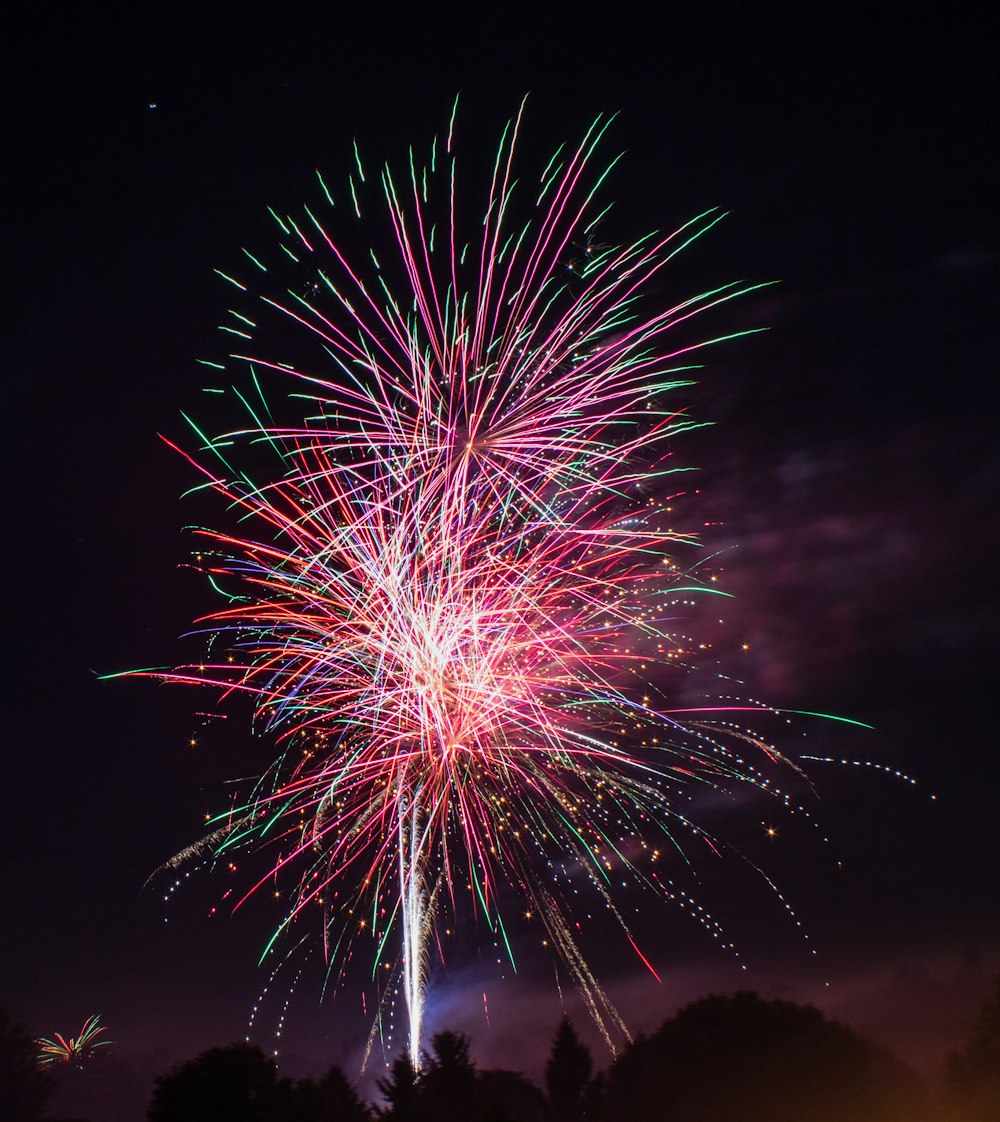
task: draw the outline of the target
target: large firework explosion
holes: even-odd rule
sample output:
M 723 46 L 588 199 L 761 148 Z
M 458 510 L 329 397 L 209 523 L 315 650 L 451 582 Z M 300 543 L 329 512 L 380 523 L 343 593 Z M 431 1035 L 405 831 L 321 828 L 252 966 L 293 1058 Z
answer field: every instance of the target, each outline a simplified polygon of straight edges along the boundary
M 343 197 L 321 184 L 321 202 L 293 216 L 273 212 L 280 245 L 270 257 L 246 251 L 245 268 L 224 273 L 235 298 L 223 330 L 234 345 L 208 390 L 243 418 L 216 437 L 193 425 L 201 448 L 185 455 L 235 514 L 233 531 L 200 528 L 199 563 L 228 603 L 200 622 L 210 642 L 200 661 L 155 675 L 248 696 L 276 748 L 273 764 L 248 795 L 212 823 L 209 836 L 173 861 L 200 854 L 225 861 L 244 848 L 269 853 L 267 870 L 243 899 L 278 874 L 293 878 L 297 890 L 268 947 L 319 905 L 325 958 L 336 975 L 360 937 L 370 941 L 381 1011 L 401 991 L 409 1013 L 409 1055 L 418 1067 L 428 969 L 446 914 L 471 913 L 513 957 L 502 905 L 518 893 L 522 912 L 537 916 L 609 1042 L 625 1027 L 589 969 L 578 943 L 570 877 L 585 876 L 643 961 L 613 891 L 624 881 L 677 901 L 679 893 L 657 863 L 660 851 L 708 834 L 681 809 L 691 784 L 751 785 L 784 799 L 767 772 L 788 765 L 775 748 L 732 721 L 732 700 L 692 708 L 676 685 L 696 644 L 678 634 L 685 603 L 723 594 L 690 557 L 696 541 L 671 527 L 668 495 L 682 487 L 668 445 L 693 423 L 671 404 L 698 359 L 687 321 L 755 286 L 736 283 L 653 308 L 650 293 L 675 255 L 721 217 L 708 211 L 668 236 L 649 235 L 621 248 L 597 242 L 606 212 L 594 199 L 609 169 L 591 166 L 608 121 L 597 120 L 577 147 L 561 147 L 539 174 L 514 173 L 520 114 L 502 134 L 484 207 L 466 217 L 451 128 L 402 174 L 366 172 L 358 154 Z M 329 230 L 342 219 L 352 224 L 337 242 Z M 371 250 L 351 253 L 360 229 Z

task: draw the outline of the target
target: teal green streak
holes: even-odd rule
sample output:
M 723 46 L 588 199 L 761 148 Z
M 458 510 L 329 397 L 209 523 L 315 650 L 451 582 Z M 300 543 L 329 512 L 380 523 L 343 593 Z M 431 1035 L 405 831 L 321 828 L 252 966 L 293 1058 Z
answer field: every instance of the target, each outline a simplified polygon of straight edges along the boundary
M 233 385 L 233 391 L 243 404 L 265 438 L 271 445 L 282 460 L 285 461 L 286 457 L 284 452 L 275 441 L 268 428 L 260 419 L 243 394 Z
M 97 675 L 97 680 L 108 680 L 142 674 L 148 674 L 166 671 L 171 668 L 152 666 L 150 667 L 143 667 L 119 672 Z
M 262 271 L 267 273 L 267 268 L 252 254 L 245 247 L 241 247 L 243 253 Z
M 204 443 L 204 449 L 213 452 L 221 462 L 225 465 L 228 470 L 234 470 L 218 449 L 215 442 L 209 438 L 203 433 L 189 416 L 182 411 L 181 415 L 187 423 Z
M 667 255 L 666 260 L 670 260 L 698 238 L 727 216 L 727 212 L 719 211 L 711 221 L 695 230 L 695 232 Z M 680 232 L 701 221 L 718 210 L 713 207 L 696 216 L 680 227 Z
M 316 168 L 316 175 L 329 205 L 334 206 L 334 200 L 319 170 Z
M 669 589 L 669 593 L 680 592 L 686 592 L 699 593 L 703 592 L 721 596 L 728 598 L 735 598 L 734 594 L 728 593 L 720 589 L 704 586 L 680 586 Z M 686 544 L 692 544 L 689 540 Z
M 291 231 L 279 215 L 272 207 L 268 206 L 267 209 L 282 230 L 286 236 L 290 235 Z
M 869 724 L 858 720 L 820 712 L 791 709 L 777 709 L 773 712 L 782 713 L 786 713 L 796 715 L 811 716 L 864 728 L 874 730 L 875 726 Z
M 605 870 L 583 836 L 569 820 L 565 817 L 561 811 L 556 811 L 557 815 L 585 849 L 594 865 L 609 885 L 611 883 L 610 879 Z
M 218 275 L 244 292 L 248 289 L 238 281 L 216 268 L 213 271 Z
M 181 493 L 181 498 L 185 498 L 191 495 L 199 493 L 205 490 L 213 489 L 217 484 L 213 481 L 200 483 L 187 489 Z
M 474 863 L 470 862 L 472 866 L 472 877 L 476 892 L 482 906 L 484 915 L 491 931 L 496 931 L 490 913 L 490 909 L 481 886 Z
M 261 387 L 253 364 L 251 362 L 250 367 L 250 375 L 262 404 L 269 417 L 273 420 L 269 406 Z
M 325 235 L 323 228 L 308 206 L 307 205 L 303 207 L 306 214 L 318 231 Z
M 452 110 L 449 122 L 449 126 L 447 146 L 449 153 L 453 134 L 454 126 L 459 100 L 459 96 L 457 94 L 453 103 Z
M 384 948 L 393 927 L 393 923 L 398 909 L 398 905 L 393 911 L 380 942 L 373 960 L 372 979 L 375 979 L 378 967 L 381 961 Z
M 271 951 L 274 945 L 291 922 L 293 917 L 290 913 L 279 925 L 266 945 L 258 961 L 258 967 L 262 964 L 267 956 Z
M 605 207 L 592 219 L 588 223 L 585 228 L 585 233 L 590 233 L 607 215 L 613 208 L 613 204 L 610 203 Z
M 207 573 L 207 579 L 215 591 L 228 600 L 230 603 L 239 601 L 246 602 L 249 598 L 229 593 L 222 589 L 211 575 Z

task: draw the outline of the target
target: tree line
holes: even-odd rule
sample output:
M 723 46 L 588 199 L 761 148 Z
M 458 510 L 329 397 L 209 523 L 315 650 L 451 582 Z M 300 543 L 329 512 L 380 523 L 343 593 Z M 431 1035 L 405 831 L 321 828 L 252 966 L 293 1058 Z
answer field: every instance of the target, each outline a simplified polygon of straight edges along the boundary
M 148 1122 L 732 1122 L 836 1122 L 912 1122 L 947 1119 L 951 1122 L 996 1122 L 1000 1117 L 1000 976 L 993 996 L 984 1003 L 966 1047 L 949 1058 L 947 1104 L 931 1103 L 921 1079 L 879 1047 L 809 1005 L 763 999 L 751 992 L 707 997 L 687 1005 L 652 1033 L 629 1042 L 605 1072 L 595 1073 L 591 1054 L 567 1019 L 554 1033 L 541 1089 L 517 1072 L 476 1067 L 467 1037 L 447 1031 L 434 1035 L 419 1072 L 403 1054 L 378 1083 L 382 1103 L 366 1104 L 341 1070 L 334 1066 L 320 1080 L 280 1078 L 274 1063 L 257 1048 L 244 1043 L 211 1049 L 159 1076 L 147 1112 Z M 0 1122 L 31 1122 L 42 1117 L 51 1079 L 38 1069 L 32 1039 L 0 1010 Z

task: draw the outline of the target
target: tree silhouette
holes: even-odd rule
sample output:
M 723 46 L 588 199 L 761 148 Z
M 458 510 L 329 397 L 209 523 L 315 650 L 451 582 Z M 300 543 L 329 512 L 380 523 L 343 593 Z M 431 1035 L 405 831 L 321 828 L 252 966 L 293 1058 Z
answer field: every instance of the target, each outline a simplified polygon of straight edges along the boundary
M 965 1117 L 976 1122 L 993 1122 L 1000 1117 L 1000 975 L 995 980 L 994 994 L 981 1007 L 965 1050 L 949 1057 L 948 1074 L 950 1088 Z
M 477 1072 L 469 1056 L 469 1039 L 463 1035 L 443 1030 L 431 1039 L 431 1053 L 425 1057 L 426 1065 L 420 1080 L 420 1095 L 421 1117 L 438 1122 L 470 1122 L 478 1116 Z
M 38 1049 L 33 1039 L 24 1028 L 13 1021 L 4 1008 L 0 1007 L 0 1122 L 30 1122 L 43 1117 L 45 1102 L 52 1089 L 51 1081 L 38 1067 Z
M 538 1089 L 520 1073 L 499 1069 L 481 1071 L 477 1078 L 478 1114 L 476 1118 L 483 1122 L 546 1122 L 548 1117 L 545 1098 Z
M 404 1053 L 393 1062 L 389 1078 L 379 1080 L 377 1085 L 387 1104 L 386 1108 L 379 1112 L 379 1118 L 394 1122 L 417 1122 L 419 1105 L 418 1096 L 418 1077 L 407 1054 Z
M 827 1019 L 815 1008 L 782 1001 L 766 1001 L 746 991 L 730 997 L 711 996 L 687 1006 L 652 1035 L 628 1046 L 610 1069 L 604 1117 L 639 1122 L 759 1122 L 836 1122 L 914 1116 L 895 1113 L 882 1090 L 878 1074 L 881 1061 L 879 1050 L 842 1024 Z
M 282 1122 L 371 1122 L 371 1112 L 360 1100 L 356 1091 L 339 1067 L 333 1066 L 319 1082 L 309 1079 L 299 1080 L 291 1091 L 288 1113 L 282 1116 Z
M 433 1036 L 422 1072 L 416 1073 L 406 1055 L 401 1055 L 392 1065 L 390 1077 L 379 1081 L 379 1089 L 387 1104 L 377 1115 L 384 1122 L 546 1122 L 545 1100 L 539 1090 L 519 1073 L 502 1070 L 478 1071 L 470 1059 L 468 1037 L 446 1031 Z
M 545 1089 L 551 1119 L 555 1122 L 575 1122 L 584 1117 L 584 1100 L 592 1069 L 592 1058 L 588 1049 L 582 1044 L 568 1019 L 564 1018 L 557 1029 L 545 1071 Z
M 283 1122 L 293 1108 L 293 1094 L 290 1081 L 278 1081 L 275 1065 L 257 1048 L 246 1044 L 234 1044 L 226 1047 L 211 1049 L 158 1078 L 148 1113 L 149 1122 Z

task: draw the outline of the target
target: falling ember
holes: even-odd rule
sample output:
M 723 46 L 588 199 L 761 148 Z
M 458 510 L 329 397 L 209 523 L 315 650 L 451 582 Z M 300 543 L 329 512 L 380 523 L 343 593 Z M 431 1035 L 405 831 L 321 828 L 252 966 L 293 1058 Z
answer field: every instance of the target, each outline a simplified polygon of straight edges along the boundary
M 598 118 L 577 147 L 562 147 L 535 177 L 514 167 L 521 112 L 500 139 L 485 214 L 464 215 L 453 128 L 402 176 L 365 173 L 360 158 L 343 197 L 322 186 L 320 204 L 276 219 L 279 246 L 269 255 L 245 251 L 244 268 L 221 272 L 234 302 L 222 329 L 233 348 L 223 361 L 209 360 L 212 400 L 240 416 L 215 437 L 190 422 L 199 448 L 185 456 L 238 519 L 230 529 L 199 528 L 196 564 L 228 602 L 202 621 L 208 650 L 190 665 L 140 672 L 252 698 L 260 728 L 274 735 L 275 760 L 250 793 L 210 822 L 208 837 L 185 852 L 229 863 L 238 851 L 267 851 L 272 864 L 235 906 L 280 874 L 298 885 L 269 943 L 319 910 L 330 976 L 340 977 L 358 939 L 370 940 L 378 1019 L 399 990 L 408 1009 L 410 1058 L 418 1066 L 432 946 L 440 954 L 445 918 L 467 909 L 516 965 L 501 899 L 512 890 L 567 967 L 611 1048 L 626 1028 L 584 960 L 567 866 L 584 876 L 650 970 L 615 902 L 617 884 L 627 882 L 686 908 L 680 893 L 653 866 L 658 843 L 710 838 L 688 815 L 691 782 L 723 789 L 742 783 L 784 799 L 765 770 L 788 766 L 777 750 L 724 718 L 735 706 L 713 697 L 703 709 L 678 708 L 686 640 L 676 630 L 685 602 L 726 595 L 683 558 L 698 542 L 673 527 L 672 507 L 656 498 L 677 490 L 670 439 L 696 426 L 670 400 L 690 380 L 698 349 L 685 334 L 690 319 L 759 286 L 734 282 L 675 302 L 651 301 L 673 256 L 720 220 L 711 210 L 666 236 L 649 235 L 621 248 L 600 243 L 595 234 L 607 208 L 594 201 L 609 168 L 591 169 L 608 120 Z M 364 255 L 342 249 L 362 227 L 377 243 Z M 719 939 L 719 926 L 699 909 L 698 921 Z

